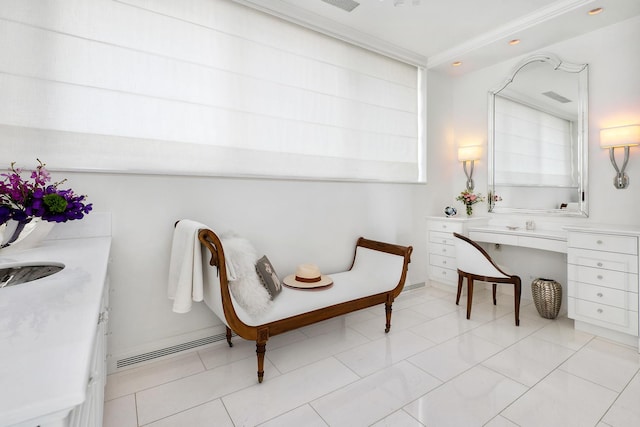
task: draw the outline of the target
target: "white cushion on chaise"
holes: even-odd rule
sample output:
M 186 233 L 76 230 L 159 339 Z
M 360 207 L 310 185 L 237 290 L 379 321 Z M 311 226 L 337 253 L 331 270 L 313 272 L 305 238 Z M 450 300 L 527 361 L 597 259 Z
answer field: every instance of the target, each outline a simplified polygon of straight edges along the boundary
M 271 309 L 257 317 L 252 317 L 232 298 L 234 309 L 239 319 L 244 323 L 250 326 L 257 326 L 316 310 L 325 308 L 329 306 L 379 293 L 387 292 L 396 287 L 400 280 L 404 261 L 402 257 L 365 248 L 358 247 L 356 251 L 356 259 L 353 267 L 350 271 L 330 274 L 334 284 L 330 287 L 314 290 L 293 289 L 284 286 L 281 292 L 273 302 Z M 208 265 L 209 256 L 203 255 L 205 283 L 204 290 L 204 300 L 207 305 L 220 319 L 227 326 L 221 300 L 219 279 L 217 268 Z

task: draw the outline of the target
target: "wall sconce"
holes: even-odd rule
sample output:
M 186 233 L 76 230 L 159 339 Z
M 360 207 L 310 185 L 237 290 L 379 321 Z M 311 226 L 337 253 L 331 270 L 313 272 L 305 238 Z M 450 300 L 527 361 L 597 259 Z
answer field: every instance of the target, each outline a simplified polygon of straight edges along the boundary
M 629 159 L 629 147 L 632 146 L 640 145 L 640 125 L 630 125 L 603 129 L 600 130 L 600 144 L 601 148 L 608 148 L 611 162 L 617 174 L 614 179 L 614 186 L 618 189 L 623 189 L 628 187 L 629 179 L 625 173 L 625 169 Z M 619 168 L 616 162 L 614 151 L 615 147 L 624 147 L 624 160 L 621 168 Z
M 463 168 L 467 178 L 466 189 L 471 192 L 474 188 L 474 183 L 472 178 L 474 166 L 474 161 L 480 159 L 481 155 L 481 146 L 467 146 L 463 147 L 458 147 L 458 161 L 463 162 Z M 470 162 L 470 168 L 471 169 L 467 170 L 467 163 Z

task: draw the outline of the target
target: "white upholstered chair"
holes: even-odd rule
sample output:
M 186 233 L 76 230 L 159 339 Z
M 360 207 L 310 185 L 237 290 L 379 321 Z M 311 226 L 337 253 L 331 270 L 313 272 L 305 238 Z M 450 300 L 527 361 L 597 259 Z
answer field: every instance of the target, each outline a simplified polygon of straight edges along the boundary
M 515 324 L 519 327 L 519 314 L 521 294 L 521 280 L 519 276 L 508 274 L 492 260 L 486 251 L 475 242 L 468 238 L 457 233 L 453 233 L 455 238 L 456 258 L 457 262 L 458 280 L 456 303 L 458 305 L 461 294 L 463 279 L 467 278 L 467 307 L 466 318 L 470 319 L 473 294 L 473 286 L 474 280 L 477 280 L 492 283 L 493 300 L 494 306 L 496 303 L 496 289 L 497 283 L 509 283 L 514 285 L 515 313 Z

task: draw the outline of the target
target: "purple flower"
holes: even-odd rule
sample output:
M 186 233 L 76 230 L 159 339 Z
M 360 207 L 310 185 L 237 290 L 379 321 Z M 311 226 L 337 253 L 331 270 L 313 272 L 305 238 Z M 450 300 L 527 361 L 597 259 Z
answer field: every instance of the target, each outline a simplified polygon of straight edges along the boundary
M 0 224 L 3 224 L 9 220 L 12 219 L 12 210 L 7 206 L 1 205 L 0 208 Z
M 47 185 L 51 179 L 49 172 L 45 169 L 45 164 L 38 160 L 39 164 L 30 174 L 31 182 L 22 178 L 22 169 L 14 167 L 12 162 L 9 173 L 0 174 L 3 179 L 0 183 L 0 225 L 11 219 L 19 221 L 23 221 L 33 217 L 38 217 L 50 222 L 65 222 L 69 220 L 81 219 L 92 210 L 92 205 L 84 203 L 86 196 L 78 196 L 70 189 L 62 190 L 57 187 L 66 180 Z

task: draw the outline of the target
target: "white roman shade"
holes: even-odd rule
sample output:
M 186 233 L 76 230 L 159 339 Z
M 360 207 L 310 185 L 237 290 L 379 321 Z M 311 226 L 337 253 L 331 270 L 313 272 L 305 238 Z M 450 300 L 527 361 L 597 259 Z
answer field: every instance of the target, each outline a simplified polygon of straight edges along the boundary
M 518 102 L 513 101 L 497 95 L 495 101 L 495 185 L 527 186 L 577 187 L 577 173 L 574 169 L 575 146 L 571 121 L 551 114 Z
M 14 158 L 32 165 L 35 153 L 53 167 L 67 169 L 218 175 L 417 182 L 425 180 L 424 125 L 422 69 L 226 0 L 122 0 L 118 2 L 84 2 L 71 0 L 73 14 L 60 13 L 57 19 L 31 26 L 5 21 L 0 50 L 5 57 L 0 62 L 12 70 L 0 74 L 0 128 Z M 106 13 L 109 22 L 124 22 L 117 29 L 99 25 Z

